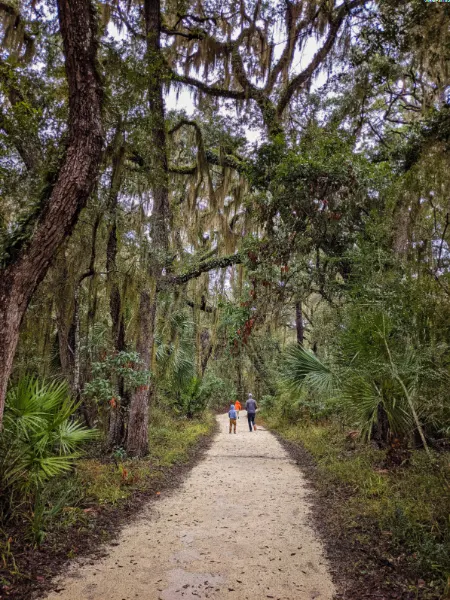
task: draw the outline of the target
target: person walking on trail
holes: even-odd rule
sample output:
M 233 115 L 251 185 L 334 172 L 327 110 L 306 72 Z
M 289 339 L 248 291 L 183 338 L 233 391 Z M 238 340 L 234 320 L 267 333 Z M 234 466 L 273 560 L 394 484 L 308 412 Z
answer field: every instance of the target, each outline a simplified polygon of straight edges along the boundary
M 242 406 L 238 399 L 237 401 L 236 399 L 234 406 L 237 413 L 237 418 L 240 419 L 239 412 L 242 408 Z
M 248 399 L 246 402 L 245 408 L 247 412 L 248 423 L 250 432 L 252 432 L 252 427 L 256 432 L 255 415 L 256 417 L 257 404 L 251 393 L 249 393 Z
M 230 409 L 228 414 L 230 423 L 229 424 L 229 434 L 233 433 L 232 432 L 232 428 L 234 427 L 234 433 L 236 434 L 237 414 L 234 404 L 231 404 Z

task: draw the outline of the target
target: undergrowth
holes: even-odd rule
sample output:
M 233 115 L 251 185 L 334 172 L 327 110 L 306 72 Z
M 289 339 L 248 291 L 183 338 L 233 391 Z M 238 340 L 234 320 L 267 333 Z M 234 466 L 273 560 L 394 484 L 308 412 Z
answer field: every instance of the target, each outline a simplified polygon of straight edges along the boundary
M 128 458 L 120 450 L 115 453 L 113 461 L 106 462 L 94 459 L 80 460 L 77 466 L 77 477 L 85 493 L 86 499 L 95 505 L 114 504 L 126 499 L 133 491 L 145 489 L 149 482 L 161 477 L 162 469 L 188 461 L 190 450 L 202 436 L 207 435 L 213 427 L 213 418 L 209 413 L 205 413 L 201 418 L 191 420 L 185 419 L 178 419 L 163 411 L 154 410 L 149 429 L 149 454 L 145 459 L 137 460 Z
M 265 418 L 267 425 L 278 432 L 284 439 L 302 445 L 314 458 L 319 472 L 318 485 L 328 491 L 339 488 L 345 492 L 336 498 L 341 526 L 354 531 L 362 543 L 378 546 L 382 540 L 391 553 L 390 559 L 407 572 L 419 587 L 424 586 L 448 598 L 450 570 L 450 486 L 449 453 L 434 453 L 432 463 L 423 451 L 412 451 L 409 463 L 401 468 L 389 469 L 384 468 L 385 452 L 347 438 L 344 431 L 336 425 L 328 423 L 301 426 Z M 379 540 L 371 538 L 374 524 Z
M 191 451 L 203 436 L 210 434 L 216 425 L 212 414 L 206 413 L 196 419 L 176 418 L 168 413 L 154 409 L 149 428 L 149 456 L 140 460 L 128 458 L 122 449 L 118 449 L 112 457 L 101 460 L 97 458 L 85 458 L 77 460 L 71 473 L 53 478 L 51 484 L 44 487 L 33 512 L 24 509 L 0 529 L 0 597 L 2 589 L 10 594 L 16 582 L 30 579 L 27 571 L 32 547 L 41 546 L 36 551 L 36 561 L 44 553 L 64 552 L 71 532 L 88 534 L 97 530 L 96 515 L 105 512 L 111 514 L 122 506 L 136 493 L 153 491 L 157 494 L 159 485 L 164 486 L 169 468 L 188 462 L 191 456 Z M 70 559 L 79 549 L 75 547 L 67 555 Z M 24 565 L 22 559 L 26 554 L 28 563 Z

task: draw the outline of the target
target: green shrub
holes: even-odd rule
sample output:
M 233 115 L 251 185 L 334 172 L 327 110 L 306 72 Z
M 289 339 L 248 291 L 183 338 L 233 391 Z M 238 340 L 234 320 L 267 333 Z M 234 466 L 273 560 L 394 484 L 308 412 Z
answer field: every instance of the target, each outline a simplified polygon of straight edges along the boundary
M 81 425 L 74 417 L 78 405 L 70 398 L 66 384 L 55 382 L 44 383 L 35 378 L 25 377 L 7 393 L 4 417 L 4 426 L 0 442 L 0 518 L 3 523 L 20 516 L 30 519 L 34 540 L 38 543 L 43 539 L 43 523 L 61 508 L 64 502 L 64 496 L 52 506 L 47 506 L 44 500 L 47 491 L 54 479 L 59 477 L 71 470 L 76 459 L 80 457 L 82 444 L 94 437 L 97 433 Z

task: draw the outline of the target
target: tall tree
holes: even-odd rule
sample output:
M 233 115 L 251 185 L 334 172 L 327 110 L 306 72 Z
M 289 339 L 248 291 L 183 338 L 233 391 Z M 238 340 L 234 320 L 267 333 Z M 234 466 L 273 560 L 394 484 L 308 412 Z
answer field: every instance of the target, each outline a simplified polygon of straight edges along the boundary
M 157 305 L 158 283 L 168 259 L 169 241 L 169 218 L 170 214 L 167 148 L 165 114 L 163 92 L 163 70 L 161 50 L 161 0 L 144 0 L 144 9 L 146 44 L 146 64 L 149 77 L 148 91 L 149 114 L 151 125 L 150 136 L 152 164 L 153 169 L 151 187 L 153 203 L 151 219 L 151 230 L 152 246 L 150 255 L 149 276 L 153 282 L 150 289 L 144 288 L 141 292 L 139 312 L 139 327 L 138 350 L 142 356 L 142 369 L 148 369 L 153 356 Z M 129 454 L 135 456 L 145 456 L 148 451 L 148 407 L 150 396 L 154 391 L 155 382 L 153 380 L 150 387 L 142 386 L 135 391 L 131 399 L 127 444 Z
M 103 143 L 102 109 L 103 91 L 97 63 L 97 24 L 96 11 L 91 0 L 57 0 L 58 15 L 65 59 L 65 66 L 69 92 L 69 111 L 67 144 L 61 165 L 51 174 L 51 181 L 37 211 L 28 217 L 26 230 L 10 241 L 0 273 L 0 336 L 2 340 L 0 347 L 0 423 L 2 418 L 6 390 L 19 335 L 19 328 L 29 302 L 38 285 L 47 272 L 55 252 L 67 236 L 72 232 L 81 210 L 85 205 L 95 184 L 98 173 Z

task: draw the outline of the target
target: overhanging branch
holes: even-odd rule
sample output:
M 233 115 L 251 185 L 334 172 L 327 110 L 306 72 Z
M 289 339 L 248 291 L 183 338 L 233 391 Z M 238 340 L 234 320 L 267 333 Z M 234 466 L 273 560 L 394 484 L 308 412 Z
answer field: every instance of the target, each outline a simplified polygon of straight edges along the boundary
M 248 98 L 244 91 L 234 90 L 230 90 L 212 85 L 211 86 L 201 81 L 189 76 L 185 76 L 172 71 L 172 80 L 178 82 L 194 87 L 207 94 L 214 97 L 219 97 L 237 100 L 244 100 Z
M 165 289 L 171 286 L 184 284 L 191 280 L 200 276 L 204 273 L 213 270 L 226 268 L 232 265 L 242 263 L 242 256 L 238 253 L 229 256 L 221 257 L 202 262 L 196 267 L 186 273 L 178 275 L 169 275 L 161 278 L 158 283 L 158 289 L 160 290 Z
M 280 99 L 277 106 L 277 116 L 280 118 L 296 91 L 300 89 L 303 85 L 309 81 L 318 68 L 324 61 L 332 49 L 340 28 L 345 19 L 350 13 L 352 9 L 363 5 L 366 0 L 352 0 L 354 1 L 344 3 L 330 21 L 330 26 L 327 37 L 322 47 L 318 50 L 309 64 L 305 69 L 291 80 L 281 95 Z

